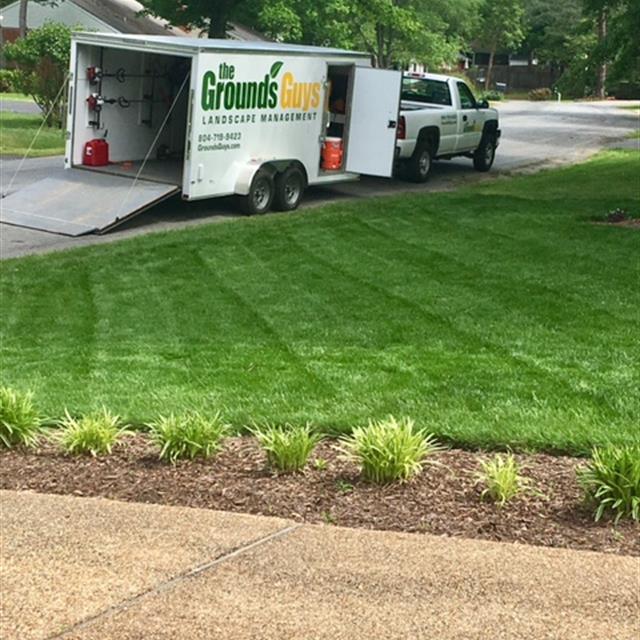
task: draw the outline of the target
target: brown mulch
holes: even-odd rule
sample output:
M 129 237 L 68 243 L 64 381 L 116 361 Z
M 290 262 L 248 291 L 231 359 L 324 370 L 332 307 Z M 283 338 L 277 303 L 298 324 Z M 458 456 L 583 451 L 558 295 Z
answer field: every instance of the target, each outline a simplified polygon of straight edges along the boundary
M 609 226 L 624 227 L 636 229 L 640 229 L 640 218 L 632 218 L 630 219 L 619 220 L 609 221 L 594 221 L 593 224 L 600 225 Z
M 362 482 L 353 463 L 342 460 L 331 442 L 321 442 L 304 474 L 276 475 L 267 468 L 264 456 L 252 438 L 231 438 L 217 458 L 206 461 L 185 461 L 172 465 L 160 462 L 155 451 L 143 435 L 131 436 L 109 456 L 99 458 L 63 456 L 48 442 L 36 450 L 3 450 L 0 454 L 0 488 L 86 496 L 99 496 L 120 500 L 215 509 L 274 516 L 309 522 L 324 522 L 342 526 L 426 533 L 635 555 L 640 555 L 640 525 L 622 520 L 615 528 L 611 521 L 594 523 L 591 510 L 584 504 L 575 473 L 579 459 L 541 454 L 516 456 L 524 468 L 523 474 L 532 479 L 536 493 L 520 496 L 502 508 L 482 498 L 474 477 L 481 454 L 458 450 L 450 450 L 437 454 L 419 477 L 408 483 L 378 487 Z M 326 469 L 317 468 L 313 460 L 326 460 Z

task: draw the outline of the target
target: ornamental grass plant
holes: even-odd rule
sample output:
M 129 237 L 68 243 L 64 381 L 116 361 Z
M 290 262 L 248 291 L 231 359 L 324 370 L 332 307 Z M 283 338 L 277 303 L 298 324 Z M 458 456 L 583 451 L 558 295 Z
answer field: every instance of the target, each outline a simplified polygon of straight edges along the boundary
M 65 409 L 65 417 L 59 422 L 59 430 L 54 434 L 54 438 L 59 444 L 65 453 L 72 455 L 90 455 L 94 457 L 111 453 L 114 446 L 121 438 L 129 432 L 122 424 L 119 417 L 104 407 L 100 410 L 90 413 L 78 418 L 72 416 Z
M 629 518 L 635 521 L 640 521 L 640 445 L 615 446 L 609 445 L 602 447 L 597 447 L 593 449 L 591 458 L 587 465 L 578 470 L 578 479 L 584 490 L 587 499 L 595 505 L 594 519 L 598 522 L 606 513 L 614 516 L 616 524 L 622 517 Z
M 34 447 L 42 431 L 42 422 L 38 411 L 33 402 L 33 397 L 31 393 L 18 391 L 3 385 L 0 389 L 0 445 L 7 448 L 19 445 Z
M 434 436 L 416 428 L 414 423 L 410 418 L 396 419 L 392 415 L 388 419 L 379 421 L 369 421 L 367 426 L 354 428 L 351 434 L 341 439 L 341 451 L 360 467 L 364 480 L 377 484 L 384 484 L 396 481 L 407 481 L 421 472 L 428 457 L 443 448 L 437 441 Z
M 225 422 L 219 412 L 209 415 L 194 411 L 178 414 L 171 413 L 165 416 L 159 416 L 156 421 L 148 425 L 152 439 L 159 449 L 159 458 L 175 464 L 179 459 L 210 458 L 221 450 L 224 439 L 229 433 L 230 427 Z
M 530 481 L 521 475 L 520 467 L 512 453 L 506 455 L 498 454 L 488 460 L 480 461 L 481 470 L 476 473 L 476 484 L 480 484 L 484 487 L 481 494 L 483 498 L 488 496 L 501 507 L 530 487 Z
M 267 424 L 260 426 L 255 426 L 251 431 L 266 454 L 270 467 L 280 472 L 289 473 L 301 471 L 306 465 L 311 454 L 321 439 L 321 435 L 315 432 L 310 424 L 300 425 L 285 424 L 281 425 Z

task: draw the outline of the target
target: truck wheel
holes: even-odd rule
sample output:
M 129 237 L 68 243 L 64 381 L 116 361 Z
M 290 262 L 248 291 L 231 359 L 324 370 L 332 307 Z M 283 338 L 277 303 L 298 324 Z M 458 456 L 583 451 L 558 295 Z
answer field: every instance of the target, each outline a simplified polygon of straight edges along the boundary
M 417 147 L 407 164 L 407 176 L 412 182 L 421 183 L 426 181 L 430 173 L 432 162 L 432 153 L 428 146 L 423 144 Z
M 249 215 L 266 213 L 270 209 L 274 196 L 275 187 L 273 179 L 270 174 L 260 169 L 255 175 L 251 184 L 248 195 L 241 197 L 241 207 L 244 212 Z
M 496 149 L 495 138 L 492 134 L 484 134 L 478 147 L 474 153 L 473 158 L 473 162 L 474 168 L 478 171 L 485 172 L 489 171 L 494 162 Z
M 295 166 L 291 166 L 276 176 L 275 185 L 274 208 L 280 211 L 291 211 L 296 209 L 299 205 L 303 195 L 305 186 L 305 179 L 301 170 Z

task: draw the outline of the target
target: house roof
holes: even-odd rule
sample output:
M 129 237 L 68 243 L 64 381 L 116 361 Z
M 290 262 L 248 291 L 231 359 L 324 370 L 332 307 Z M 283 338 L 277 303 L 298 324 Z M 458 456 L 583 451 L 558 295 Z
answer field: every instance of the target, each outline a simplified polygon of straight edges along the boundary
M 142 4 L 136 0 L 70 0 L 77 5 L 89 12 L 119 32 L 129 34 L 168 35 L 199 37 L 199 33 L 189 32 L 184 29 L 170 26 L 165 20 L 149 15 L 139 15 L 144 8 Z M 228 34 L 230 38 L 243 41 L 269 41 L 263 35 L 252 29 L 236 23 L 229 23 Z
M 121 33 L 132 34 L 167 35 L 177 32 L 164 21 L 148 15 L 140 15 L 139 12 L 143 9 L 142 5 L 134 0 L 71 0 L 72 2 Z
M 207 35 L 197 31 L 190 31 L 177 27 L 170 26 L 167 21 L 154 16 L 141 14 L 144 8 L 142 4 L 136 0 L 64 0 L 75 5 L 118 33 L 128 34 L 200 37 Z M 234 40 L 259 42 L 268 40 L 265 36 L 254 30 L 236 23 L 229 23 L 228 36 Z M 18 0 L 5 7 L 4 12 L 8 8 L 18 4 Z M 49 10 L 55 13 L 55 6 Z

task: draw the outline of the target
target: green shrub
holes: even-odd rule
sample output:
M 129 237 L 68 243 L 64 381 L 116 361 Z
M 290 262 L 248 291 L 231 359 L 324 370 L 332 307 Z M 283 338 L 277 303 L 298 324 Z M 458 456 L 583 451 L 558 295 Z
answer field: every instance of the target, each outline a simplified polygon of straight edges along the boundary
M 16 81 L 18 72 L 12 69 L 0 69 L 0 92 L 7 93 L 12 93 L 17 92 Z
M 519 465 L 512 454 L 505 455 L 497 454 L 491 459 L 486 461 L 480 461 L 481 470 L 476 473 L 476 483 L 484 485 L 481 497 L 489 496 L 493 501 L 503 505 L 529 487 L 529 480 L 521 476 Z
M 75 419 L 65 409 L 65 416 L 60 422 L 60 429 L 54 436 L 65 453 L 73 455 L 88 455 L 97 456 L 111 453 L 113 447 L 122 436 L 129 432 L 121 425 L 119 417 L 110 413 L 104 406 L 101 410 Z
M 549 100 L 553 98 L 553 91 L 549 88 L 541 88 L 529 91 L 528 96 L 529 100 L 534 101 L 542 101 Z
M 188 412 L 178 415 L 172 413 L 166 416 L 160 416 L 156 422 L 149 425 L 152 440 L 160 449 L 159 458 L 174 463 L 179 459 L 192 459 L 198 457 L 207 458 L 211 457 L 220 451 L 224 437 L 229 434 L 229 427 L 223 420 L 219 413 L 209 416 L 205 416 L 197 412 Z
M 479 99 L 480 100 L 495 101 L 499 101 L 503 100 L 504 94 L 496 90 L 489 90 L 481 93 Z
M 360 466 L 364 480 L 380 484 L 396 481 L 407 481 L 421 471 L 428 456 L 442 449 L 433 436 L 415 428 L 413 421 L 407 418 L 398 421 L 391 415 L 387 420 L 377 422 L 370 421 L 367 427 L 356 427 L 349 436 L 343 437 L 341 449 L 346 456 Z
M 252 432 L 265 452 L 270 466 L 281 472 L 295 472 L 303 469 L 315 447 L 321 439 L 320 435 L 314 432 L 310 425 L 293 425 L 287 424 L 280 426 L 268 425 L 255 427 Z
M 0 443 L 5 447 L 10 448 L 15 445 L 34 446 L 42 430 L 42 424 L 38 412 L 33 403 L 32 394 L 19 392 L 7 387 L 0 387 Z
M 15 64 L 17 68 L 14 78 L 14 90 L 31 96 L 44 114 L 49 114 L 47 125 L 61 126 L 65 113 L 64 103 L 65 97 L 61 88 L 66 78 L 69 66 L 70 47 L 72 28 L 61 23 L 47 22 L 43 26 L 30 30 L 25 37 L 5 45 L 5 55 L 7 60 Z
M 640 445 L 616 446 L 611 445 L 594 448 L 590 462 L 584 467 L 578 470 L 578 478 L 585 491 L 587 498 L 596 504 L 595 520 L 599 521 L 606 512 L 615 515 L 615 522 L 624 517 L 629 517 L 636 521 L 640 521 Z

